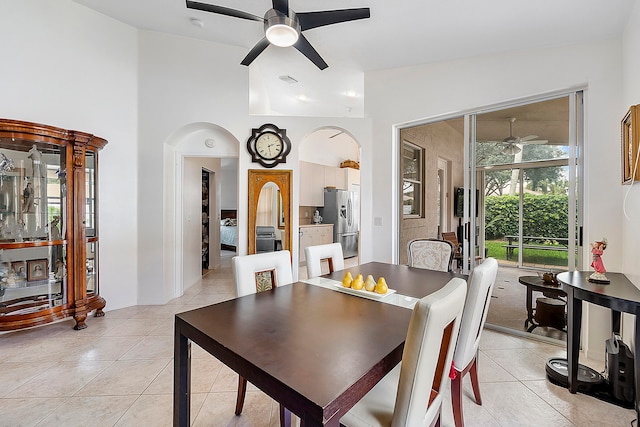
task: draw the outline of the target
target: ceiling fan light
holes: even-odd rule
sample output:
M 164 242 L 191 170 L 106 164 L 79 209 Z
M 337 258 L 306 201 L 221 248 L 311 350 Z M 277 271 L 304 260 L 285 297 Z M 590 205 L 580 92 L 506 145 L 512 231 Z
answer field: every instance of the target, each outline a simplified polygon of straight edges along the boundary
M 297 41 L 299 37 L 299 33 L 293 28 L 285 24 L 275 24 L 270 26 L 266 30 L 266 37 L 270 43 L 276 46 L 283 47 L 288 47 L 294 45 Z
M 502 154 L 507 155 L 513 155 L 518 154 L 521 150 L 521 148 L 516 145 L 512 144 L 508 144 L 510 145 L 506 145 L 502 151 Z

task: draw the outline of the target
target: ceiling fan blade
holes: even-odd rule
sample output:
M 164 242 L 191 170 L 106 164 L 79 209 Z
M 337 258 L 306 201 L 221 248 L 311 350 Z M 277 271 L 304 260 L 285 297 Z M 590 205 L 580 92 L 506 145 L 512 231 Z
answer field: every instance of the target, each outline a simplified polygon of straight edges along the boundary
M 522 142 L 521 142 L 522 144 L 527 145 L 535 145 L 535 144 L 539 145 L 543 145 L 548 143 L 548 140 L 530 140 Z
M 270 44 L 266 37 L 262 38 L 251 50 L 241 62 L 242 65 L 248 66 L 255 60 L 257 56 L 265 50 Z
M 539 136 L 535 135 L 530 135 L 523 137 L 519 138 L 519 142 L 524 142 L 536 139 Z
M 289 9 L 288 0 L 274 0 L 272 1 L 273 9 L 274 9 L 282 13 L 287 16 L 289 16 Z
M 297 42 L 293 46 L 304 55 L 311 61 L 321 70 L 323 70 L 328 67 L 327 63 L 325 62 L 304 36 L 305 35 L 300 34 Z
M 248 13 L 220 6 L 212 5 L 193 1 L 189 0 L 186 0 L 186 4 L 187 8 L 203 11 L 249 20 L 264 22 L 264 18 Z
M 344 22 L 369 18 L 370 16 L 370 8 L 358 8 L 356 9 L 348 9 L 325 11 L 309 12 L 297 13 L 296 15 L 300 23 L 301 31 L 328 25 Z

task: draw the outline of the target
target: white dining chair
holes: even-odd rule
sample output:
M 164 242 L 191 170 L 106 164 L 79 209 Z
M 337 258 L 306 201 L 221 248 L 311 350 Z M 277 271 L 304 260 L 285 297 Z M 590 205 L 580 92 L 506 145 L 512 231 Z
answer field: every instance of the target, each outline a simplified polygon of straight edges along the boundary
M 279 286 L 290 285 L 293 281 L 293 277 L 290 252 L 287 250 L 241 256 L 232 257 L 232 269 L 238 298 L 244 296 L 271 289 Z M 240 375 L 238 386 L 235 415 L 241 415 L 246 395 L 247 380 Z M 280 404 L 280 427 L 289 427 L 291 423 L 290 412 Z
M 286 250 L 281 251 L 261 253 L 257 254 L 233 257 L 232 262 L 232 269 L 238 297 L 247 295 L 269 289 L 273 287 L 291 284 L 293 279 L 290 251 Z
M 463 311 L 460 329 L 453 360 L 453 367 L 455 376 L 452 380 L 451 387 L 452 404 L 455 426 L 460 427 L 464 425 L 462 401 L 462 384 L 464 376 L 469 372 L 476 403 L 482 405 L 477 370 L 477 355 L 481 333 L 485 323 L 498 268 L 498 263 L 495 258 L 486 258 L 481 264 L 473 269 L 469 278 L 468 294 Z
M 451 271 L 454 252 L 453 246 L 449 241 L 436 239 L 414 239 L 409 242 L 407 246 L 408 256 L 408 266 L 413 267 L 439 271 Z
M 440 420 L 443 391 L 449 378 L 449 373 L 464 304 L 467 286 L 466 280 L 459 278 L 454 278 L 441 289 L 423 298 L 415 305 L 409 325 L 401 362 L 363 397 L 340 421 L 346 427 L 380 426 L 389 427 L 438 425 Z
M 309 246 L 305 248 L 305 254 L 307 273 L 309 279 L 322 275 L 322 261 L 327 259 L 329 268 L 329 273 L 344 269 L 344 259 L 342 247 L 341 243 L 333 243 L 331 244 Z

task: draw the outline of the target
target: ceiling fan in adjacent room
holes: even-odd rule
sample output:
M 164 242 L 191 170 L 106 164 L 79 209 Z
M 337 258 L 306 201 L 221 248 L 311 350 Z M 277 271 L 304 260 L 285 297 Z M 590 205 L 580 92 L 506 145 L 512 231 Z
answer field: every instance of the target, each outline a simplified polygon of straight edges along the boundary
M 483 141 L 486 142 L 491 142 L 495 143 L 504 144 L 505 146 L 502 151 L 502 154 L 509 155 L 514 155 L 520 152 L 522 148 L 518 145 L 537 144 L 545 144 L 549 141 L 545 140 L 537 140 L 538 136 L 536 135 L 530 135 L 523 137 L 515 136 L 514 137 L 512 127 L 517 118 L 512 117 L 508 118 L 509 122 L 509 136 L 505 138 L 501 141 Z
M 272 0 L 272 8 L 268 10 L 262 18 L 258 16 L 226 7 L 186 0 L 187 8 L 225 15 L 238 18 L 257 21 L 264 23 L 265 36 L 254 46 L 240 64 L 247 66 L 271 44 L 282 47 L 293 46 L 322 70 L 328 67 L 326 63 L 301 32 L 310 29 L 343 22 L 370 18 L 370 8 L 360 8 L 296 13 L 290 9 L 288 0 Z

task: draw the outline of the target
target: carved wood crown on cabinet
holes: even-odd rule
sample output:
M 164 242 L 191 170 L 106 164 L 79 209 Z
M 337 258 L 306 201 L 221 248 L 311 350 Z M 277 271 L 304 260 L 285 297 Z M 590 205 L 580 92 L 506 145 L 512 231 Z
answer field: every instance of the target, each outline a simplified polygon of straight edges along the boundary
M 47 323 L 73 316 L 76 322 L 74 329 L 84 329 L 86 316 L 95 309 L 95 316 L 102 316 L 106 301 L 99 295 L 98 236 L 98 208 L 97 187 L 98 151 L 106 146 L 106 140 L 89 133 L 11 119 L 0 119 L 0 254 L 0 330 L 14 330 Z

